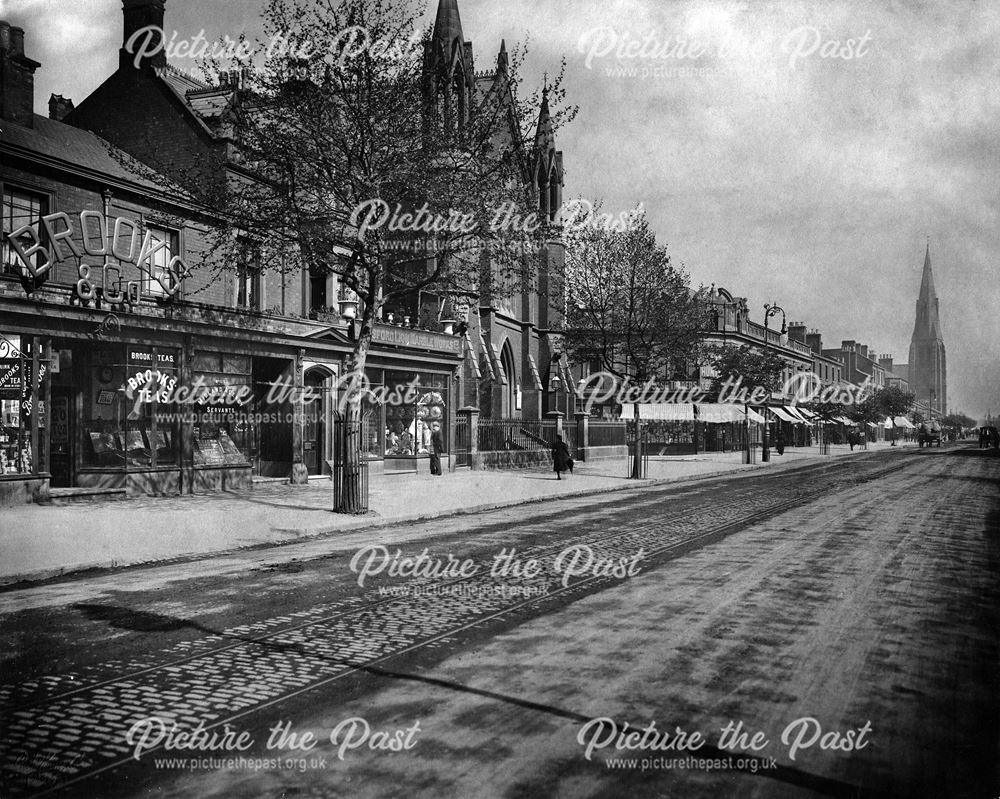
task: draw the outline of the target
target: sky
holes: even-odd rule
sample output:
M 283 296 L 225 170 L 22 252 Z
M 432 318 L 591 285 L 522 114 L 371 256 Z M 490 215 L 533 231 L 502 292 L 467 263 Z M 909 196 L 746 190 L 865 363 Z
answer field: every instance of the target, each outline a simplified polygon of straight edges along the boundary
M 1000 195 L 1000 2 L 743 1 L 739 2 L 641 0 L 459 0 L 463 31 L 475 48 L 477 70 L 491 69 L 501 40 L 529 43 L 524 80 L 536 86 L 566 58 L 566 87 L 580 114 L 556 135 L 565 162 L 565 197 L 599 198 L 614 214 L 642 203 L 658 237 L 697 285 L 714 283 L 748 299 L 752 318 L 762 322 L 765 301 L 783 306 L 788 319 L 821 330 L 825 348 L 852 338 L 905 364 L 928 239 L 948 359 L 949 409 L 977 416 L 1000 413 L 1000 299 L 997 280 Z M 121 0 L 0 0 L 0 18 L 26 28 L 26 54 L 43 64 L 36 74 L 36 111 L 45 115 L 50 92 L 81 101 L 115 70 L 121 41 Z M 165 28 L 168 37 L 259 35 L 261 0 L 167 0 Z M 170 63 L 193 70 L 194 60 L 177 56 Z M 431 25 L 437 0 L 425 12 Z

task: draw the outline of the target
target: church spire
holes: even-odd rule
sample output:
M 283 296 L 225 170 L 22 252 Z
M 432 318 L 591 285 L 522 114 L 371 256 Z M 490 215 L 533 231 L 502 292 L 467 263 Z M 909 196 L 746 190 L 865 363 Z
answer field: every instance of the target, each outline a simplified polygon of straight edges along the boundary
M 451 55 L 453 44 L 457 38 L 460 49 L 463 45 L 464 39 L 457 0 L 439 0 L 433 31 L 433 41 L 441 45 L 445 53 Z
M 543 89 L 539 118 L 535 139 L 535 148 L 541 155 L 555 149 L 555 141 L 554 130 L 548 102 L 548 89 L 547 82 Z
M 916 305 L 916 317 L 912 340 L 938 340 L 942 339 L 939 316 L 938 300 L 934 285 L 928 241 L 925 253 L 925 259 L 923 267 L 920 290 Z
M 939 318 L 939 304 L 934 285 L 928 242 L 925 254 L 920 290 L 916 305 L 916 316 L 910 345 L 908 371 L 909 388 L 920 402 L 926 403 L 932 415 L 942 415 L 947 413 L 947 382 L 946 353 Z

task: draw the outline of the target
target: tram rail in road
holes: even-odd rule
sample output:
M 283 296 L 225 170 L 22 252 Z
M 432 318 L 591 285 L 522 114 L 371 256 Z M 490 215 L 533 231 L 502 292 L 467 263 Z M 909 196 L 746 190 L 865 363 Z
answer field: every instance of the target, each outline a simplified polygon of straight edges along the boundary
M 506 575 L 503 581 L 520 589 L 507 595 L 491 591 L 498 579 L 483 573 L 443 580 L 410 580 L 405 595 L 380 595 L 377 590 L 336 603 L 218 632 L 205 628 L 206 637 L 168 649 L 162 662 L 126 664 L 122 674 L 80 685 L 74 675 L 68 683 L 56 675 L 33 684 L 8 686 L 0 705 L 7 722 L 0 760 L 8 796 L 42 796 L 60 792 L 135 761 L 125 735 L 135 720 L 158 714 L 184 722 L 200 718 L 209 732 L 338 681 L 476 631 L 523 621 L 619 582 L 615 577 L 596 574 L 560 577 L 550 565 L 568 548 L 588 546 L 595 557 L 621 563 L 641 551 L 644 571 L 830 493 L 886 476 L 920 461 L 917 453 L 892 453 L 850 462 L 820 464 L 792 472 L 746 477 L 728 494 L 720 491 L 712 505 L 674 513 L 666 501 L 679 487 L 655 488 L 612 500 L 616 504 L 640 503 L 649 509 L 649 520 L 627 529 L 569 535 L 553 543 L 530 545 L 517 552 L 520 560 L 534 559 L 551 567 L 531 577 Z M 76 720 L 69 736 L 59 719 Z M 206 675 L 225 675 L 218 685 L 206 682 Z M 60 769 L 31 767 L 45 763 L 60 762 Z

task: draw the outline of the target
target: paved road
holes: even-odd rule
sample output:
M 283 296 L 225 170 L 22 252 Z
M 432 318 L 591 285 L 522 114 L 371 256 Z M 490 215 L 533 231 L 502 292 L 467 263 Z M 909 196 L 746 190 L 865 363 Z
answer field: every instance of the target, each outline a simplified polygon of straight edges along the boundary
M 524 508 L 407 528 L 398 545 L 401 559 L 427 552 L 418 577 L 388 575 L 391 558 L 371 549 L 351 565 L 362 540 L 333 541 L 2 593 L 3 797 L 55 792 L 76 796 L 563 796 L 989 796 L 997 793 L 997 545 L 999 461 L 968 450 L 874 454 L 787 475 L 763 475 Z M 134 754 L 176 723 L 179 729 L 205 728 L 199 753 L 178 737 Z M 759 751 L 731 751 L 719 731 L 742 722 L 743 744 Z M 385 569 L 357 584 L 364 563 Z M 307 732 L 320 742 L 311 747 L 290 736 Z M 538 573 L 514 574 L 534 557 Z M 640 748 L 617 751 L 615 740 Z

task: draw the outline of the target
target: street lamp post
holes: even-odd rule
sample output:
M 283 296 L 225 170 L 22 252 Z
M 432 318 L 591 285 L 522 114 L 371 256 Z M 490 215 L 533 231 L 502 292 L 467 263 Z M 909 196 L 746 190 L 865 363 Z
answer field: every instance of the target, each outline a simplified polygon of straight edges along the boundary
M 769 319 L 773 316 L 780 312 L 782 316 L 781 336 L 782 340 L 787 334 L 786 316 L 784 310 L 775 304 L 765 304 L 764 329 L 764 353 L 767 354 L 768 348 L 768 335 Z M 769 402 L 771 392 L 768 390 L 765 397 L 764 410 L 764 421 L 762 441 L 762 462 L 769 462 L 770 456 L 768 442 L 768 428 L 769 424 L 768 415 Z
M 550 388 L 550 392 L 553 396 L 554 406 L 553 410 L 556 412 L 560 412 L 559 404 L 559 395 L 562 388 L 562 381 L 557 372 L 551 375 L 549 387 Z

